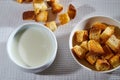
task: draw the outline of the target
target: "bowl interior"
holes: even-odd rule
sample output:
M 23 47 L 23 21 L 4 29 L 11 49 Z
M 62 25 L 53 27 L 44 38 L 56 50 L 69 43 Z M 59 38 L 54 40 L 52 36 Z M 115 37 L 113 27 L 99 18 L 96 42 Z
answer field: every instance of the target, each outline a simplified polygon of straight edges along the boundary
M 93 23 L 97 21 L 98 22 L 107 23 L 105 24 L 113 25 L 117 26 L 115 28 L 115 35 L 116 35 L 120 36 L 120 28 L 119 30 L 120 26 L 120 23 L 117 21 L 109 17 L 99 16 L 93 16 L 95 17 L 90 17 L 85 19 L 78 23 L 72 31 L 70 36 L 69 45 L 70 50 L 72 55 L 75 60 L 76 61 L 78 61 L 76 62 L 85 68 L 89 70 L 95 71 L 97 70 L 93 67 L 95 66 L 90 65 L 86 60 L 82 60 L 78 58 L 75 54 L 72 53 L 72 50 L 71 50 L 74 45 L 73 42 L 73 36 L 76 30 L 77 31 L 78 30 L 89 29 Z M 107 71 L 96 71 L 99 72 L 104 72 L 102 73 L 106 72 L 110 72 L 118 68 L 119 68 L 119 66 L 115 68 Z M 118 37 L 119 38 L 120 40 L 120 37 Z
M 12 61 L 19 66 L 26 69 L 34 69 L 49 65 L 52 63 L 56 56 L 57 50 L 57 41 L 55 36 L 52 31 L 51 31 L 44 26 L 39 24 L 31 23 L 27 23 L 29 24 L 24 24 L 16 29 L 10 36 L 8 40 L 7 46 L 8 54 Z M 28 65 L 21 59 L 18 48 L 19 41 L 22 35 L 25 31 L 29 29 L 30 28 L 36 28 L 36 29 L 44 31 L 44 34 L 47 34 L 45 35 L 50 34 L 47 36 L 51 36 L 49 38 L 51 39 L 51 43 L 52 45 L 50 46 L 54 47 L 52 49 L 52 55 L 50 55 L 51 57 L 50 58 L 45 64 L 36 66 L 32 66 L 32 67 Z

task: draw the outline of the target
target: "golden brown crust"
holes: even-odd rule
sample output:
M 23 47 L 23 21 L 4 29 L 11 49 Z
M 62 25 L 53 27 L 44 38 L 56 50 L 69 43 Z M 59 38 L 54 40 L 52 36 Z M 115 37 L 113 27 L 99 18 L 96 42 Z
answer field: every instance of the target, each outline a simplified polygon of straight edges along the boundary
M 84 41 L 79 45 L 87 51 L 88 51 L 88 41 Z
M 86 51 L 85 49 L 81 48 L 82 47 L 77 45 L 72 48 L 73 53 L 74 53 L 81 59 L 83 59 L 85 57 Z
M 57 26 L 55 21 L 50 21 L 52 22 L 46 22 L 45 25 L 46 26 L 51 30 L 54 31 L 57 29 Z
M 23 14 L 23 20 L 34 20 L 35 16 L 34 11 L 25 11 Z
M 56 14 L 57 13 L 61 12 L 63 10 L 63 6 L 59 3 L 53 3 L 52 6 L 52 12 Z
M 94 64 L 98 58 L 98 56 L 97 55 L 90 52 L 89 51 L 86 55 L 86 57 L 85 57 L 88 62 L 92 65 L 94 65 Z
M 90 31 L 89 35 L 89 39 L 94 40 L 99 42 L 100 40 L 101 29 L 95 28 L 91 28 Z
M 90 52 L 103 54 L 104 52 L 103 48 L 102 47 L 97 41 L 93 40 L 89 40 L 88 43 L 88 48 Z
M 105 30 L 107 26 L 106 24 L 99 22 L 95 22 L 92 24 L 92 28 L 97 28 L 98 29 Z
M 115 27 L 111 26 L 108 27 L 104 30 L 100 36 L 101 40 L 104 42 L 106 42 L 108 39 L 114 32 Z
M 115 52 L 117 52 L 120 48 L 120 40 L 118 39 L 117 38 L 115 35 L 112 35 L 106 42 L 107 45 Z
M 35 21 L 38 22 L 46 22 L 48 17 L 48 11 L 41 11 L 40 13 L 36 15 Z
M 18 3 L 23 3 L 25 1 L 23 0 L 17 0 Z
M 116 55 L 112 57 L 109 61 L 112 66 L 115 67 L 119 66 L 120 64 L 120 56 L 116 54 Z
M 47 4 L 46 6 L 45 2 L 33 2 L 33 4 L 34 10 L 36 15 L 40 13 L 42 11 L 44 11 L 48 9 Z
M 67 23 L 71 20 L 70 19 L 67 13 L 64 13 L 59 15 L 59 20 L 62 25 Z
M 88 40 L 88 31 L 86 30 L 79 30 L 75 32 L 75 38 L 77 42 L 81 42 L 87 40 Z
M 70 19 L 74 19 L 76 15 L 76 11 L 75 7 L 71 4 L 70 4 L 67 12 L 70 18 Z
M 108 60 L 102 59 L 98 59 L 96 62 L 95 66 L 96 70 L 101 71 L 109 70 L 110 68 L 110 64 L 106 61 Z

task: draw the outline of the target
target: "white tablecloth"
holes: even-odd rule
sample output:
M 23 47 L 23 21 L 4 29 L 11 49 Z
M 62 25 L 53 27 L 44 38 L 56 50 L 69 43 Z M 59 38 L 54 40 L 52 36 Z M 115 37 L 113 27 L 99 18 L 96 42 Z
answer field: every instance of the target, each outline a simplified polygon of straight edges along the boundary
M 15 0 L 0 0 L 0 80 L 120 80 L 120 69 L 108 74 L 103 74 L 87 71 L 87 70 L 83 68 L 75 62 L 70 53 L 69 48 L 68 41 L 69 43 L 69 36 L 71 31 L 77 23 L 87 16 L 96 15 L 103 15 L 110 16 L 118 20 L 120 20 L 120 0 L 60 0 L 60 3 L 64 5 L 64 10 L 62 11 L 66 11 L 68 5 L 71 3 L 75 5 L 77 9 L 77 14 L 74 20 L 70 21 L 69 23 L 59 27 L 57 30 L 57 31 L 54 32 L 57 38 L 58 44 L 58 49 L 57 56 L 54 62 L 49 68 L 42 72 L 37 74 L 30 73 L 24 72 L 16 68 L 15 66 L 8 57 L 6 49 L 6 43 L 9 36 L 11 32 L 15 29 L 20 25 L 27 22 L 35 22 L 33 21 L 23 21 L 22 18 L 22 13 L 25 11 L 29 10 L 33 10 L 32 4 L 20 4 L 15 2 Z

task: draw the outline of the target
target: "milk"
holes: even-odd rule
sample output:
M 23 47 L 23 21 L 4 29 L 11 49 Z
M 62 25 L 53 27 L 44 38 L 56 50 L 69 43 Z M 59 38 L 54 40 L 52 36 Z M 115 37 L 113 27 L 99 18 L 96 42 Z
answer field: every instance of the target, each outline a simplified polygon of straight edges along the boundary
M 50 32 L 44 32 L 44 30 L 42 30 L 36 27 L 30 27 L 32 28 L 28 28 L 21 36 L 18 44 L 18 48 L 19 54 L 21 58 L 24 62 L 26 64 L 31 67 L 33 67 L 43 65 L 48 62 L 51 58 L 54 50 L 53 51 L 54 44 L 52 42 L 52 38 L 49 33 Z

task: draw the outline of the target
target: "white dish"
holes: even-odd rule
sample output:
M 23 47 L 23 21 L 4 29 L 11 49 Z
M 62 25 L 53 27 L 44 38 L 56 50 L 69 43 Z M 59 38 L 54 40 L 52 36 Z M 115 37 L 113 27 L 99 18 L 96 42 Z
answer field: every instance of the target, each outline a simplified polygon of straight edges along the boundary
M 8 54 L 10 58 L 17 66 L 19 68 L 25 71 L 32 72 L 37 73 L 35 72 L 40 72 L 44 70 L 50 66 L 53 62 L 56 56 L 57 52 L 57 41 L 55 36 L 53 32 L 43 25 L 42 24 L 34 23 L 27 23 L 22 25 L 21 25 L 14 31 L 13 32 L 10 36 L 7 43 L 7 48 Z M 47 53 L 44 55 L 43 55 L 46 51 Z M 48 53 L 50 54 L 52 55 L 48 55 Z M 26 41 L 23 40 L 28 40 Z M 52 51 L 51 49 L 52 47 Z M 47 58 L 46 56 L 47 54 Z M 41 51 L 42 50 L 44 51 Z M 29 55 L 30 54 L 32 55 Z
M 120 66 L 116 67 L 116 68 L 105 71 L 98 71 L 92 66 L 87 62 L 85 60 L 81 60 L 76 57 L 73 53 L 71 49 L 72 49 L 73 45 L 72 42 L 73 36 L 76 30 L 82 30 L 90 27 L 87 27 L 93 25 L 91 24 L 97 21 L 108 24 L 118 26 L 120 29 L 120 23 L 116 20 L 109 17 L 101 16 L 91 16 L 93 17 L 89 17 L 81 21 L 75 26 L 70 35 L 69 44 L 69 48 L 72 55 L 75 61 L 80 65 L 86 69 L 90 71 L 93 71 L 103 73 L 111 72 L 119 68 L 120 68 Z M 120 32 L 119 33 L 120 35 Z

